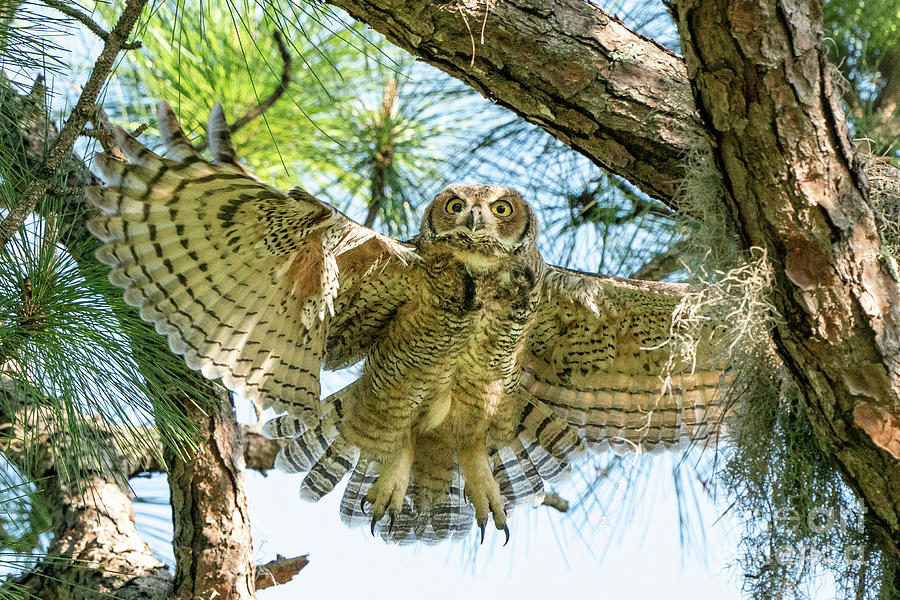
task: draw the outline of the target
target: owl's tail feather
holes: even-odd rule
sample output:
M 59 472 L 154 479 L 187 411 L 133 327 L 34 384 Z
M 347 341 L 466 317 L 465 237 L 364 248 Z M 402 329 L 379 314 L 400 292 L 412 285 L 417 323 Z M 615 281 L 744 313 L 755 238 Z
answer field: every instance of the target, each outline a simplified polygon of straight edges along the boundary
M 545 482 L 554 482 L 567 473 L 570 465 L 581 457 L 585 451 L 584 445 L 576 431 L 572 428 L 545 404 L 537 399 L 531 399 L 522 412 L 519 426 L 516 433 L 537 472 Z
M 543 500 L 544 494 L 543 480 L 534 465 L 521 441 L 517 438 L 510 446 L 506 446 L 495 451 L 491 458 L 494 466 L 493 473 L 495 479 L 500 487 L 500 492 L 508 506 L 519 504 L 538 504 Z
M 338 429 L 347 406 L 354 401 L 355 388 L 352 384 L 325 399 L 320 410 L 316 412 L 311 411 L 303 417 L 284 415 L 265 422 L 262 433 L 271 438 L 292 438 L 281 450 L 275 460 L 275 467 L 286 473 L 307 473 L 301 484 L 300 497 L 313 502 L 320 499 L 334 488 L 337 483 L 356 465 L 359 454 L 358 448 L 346 440 Z
M 402 510 L 394 517 L 393 524 L 387 516 L 376 524 L 375 533 L 386 541 L 403 545 L 420 542 L 431 545 L 450 539 L 461 539 L 471 531 L 474 520 L 474 510 L 463 496 L 463 481 L 458 464 L 454 463 L 449 478 L 449 486 L 439 495 L 428 485 L 428 491 L 416 482 L 414 473 Z M 371 515 L 364 511 L 362 500 L 378 478 L 378 463 L 362 457 L 352 473 L 343 497 L 340 510 L 342 522 L 351 527 L 370 527 Z M 426 496 L 430 499 L 430 506 L 416 505 L 416 500 Z

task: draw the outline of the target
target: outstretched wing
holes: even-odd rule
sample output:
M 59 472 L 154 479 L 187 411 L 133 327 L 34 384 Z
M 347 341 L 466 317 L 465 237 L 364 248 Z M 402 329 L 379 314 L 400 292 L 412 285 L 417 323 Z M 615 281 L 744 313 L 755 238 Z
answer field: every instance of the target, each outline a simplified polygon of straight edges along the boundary
M 89 229 L 104 242 L 97 252 L 98 259 L 111 266 L 110 281 L 125 289 L 125 300 L 167 337 L 172 351 L 183 354 L 187 364 L 210 378 L 220 378 L 228 388 L 280 410 L 299 413 L 317 403 L 319 396 L 319 372 L 328 352 L 346 360 L 362 354 L 404 298 L 410 271 L 406 261 L 417 259 L 411 247 L 355 223 L 333 208 L 297 188 L 287 195 L 255 179 L 236 159 L 221 107 L 217 104 L 210 117 L 209 137 L 215 162 L 205 161 L 188 142 L 168 104 L 159 105 L 159 127 L 168 149 L 165 157 L 156 155 L 119 128 L 115 139 L 128 159 L 127 163 L 102 154 L 95 156 L 107 187 L 89 189 L 89 199 L 104 213 L 90 221 Z M 336 308 L 354 317 L 334 320 Z
M 589 274 L 550 266 L 544 281 L 544 292 L 535 322 L 527 341 L 522 385 L 530 395 L 550 406 L 556 414 L 577 430 L 588 446 L 600 450 L 610 447 L 617 452 L 646 451 L 704 442 L 719 432 L 723 411 L 723 364 L 715 362 L 706 339 L 699 344 L 696 364 L 669 364 L 670 350 L 664 344 L 669 337 L 673 311 L 689 287 L 684 285 L 623 279 Z

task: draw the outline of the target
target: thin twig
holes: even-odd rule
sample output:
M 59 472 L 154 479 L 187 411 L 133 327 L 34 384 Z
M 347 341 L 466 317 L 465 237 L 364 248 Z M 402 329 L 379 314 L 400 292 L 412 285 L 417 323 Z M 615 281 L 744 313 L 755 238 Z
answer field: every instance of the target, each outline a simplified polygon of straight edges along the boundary
M 256 577 L 255 590 L 261 590 L 276 585 L 280 585 L 288 582 L 304 568 L 309 562 L 308 555 L 305 555 L 292 558 L 286 558 L 278 554 L 276 559 L 264 565 L 257 566 L 256 571 Z
M 130 132 L 130 137 L 136 138 L 144 132 L 149 127 L 149 123 L 143 123 Z
M 27 217 L 34 209 L 54 178 L 65 156 L 70 152 L 75 141 L 94 112 L 94 108 L 97 97 L 112 69 L 118 54 L 125 44 L 144 7 L 146 0 L 126 0 L 126 5 L 117 23 L 107 36 L 103 49 L 97 59 L 89 77 L 76 104 L 62 130 L 50 148 L 46 159 L 38 169 L 19 201 L 0 224 L 0 245 L 5 245 L 22 225 Z
M 109 33 L 86 14 L 59 0 L 42 0 L 44 4 L 59 11 L 65 15 L 78 21 L 87 27 L 93 33 L 103 41 L 108 41 Z M 140 40 L 129 43 L 123 43 L 120 49 L 127 50 L 141 48 L 142 44 Z
M 662 279 L 684 267 L 683 258 L 687 250 L 687 243 L 680 241 L 674 244 L 665 252 L 655 255 L 646 263 L 632 273 L 629 277 L 635 279 L 641 279 L 658 281 Z
M 124 162 L 128 162 L 127 158 L 123 151 L 118 146 L 112 126 L 104 110 L 97 106 L 96 109 L 90 120 L 95 125 L 93 129 L 83 131 L 81 135 L 98 140 L 106 155 Z
M 48 195 L 60 197 L 69 196 L 78 196 L 83 195 L 85 191 L 83 187 L 75 186 L 59 187 L 61 186 L 51 186 L 47 188 L 46 193 Z
M 540 504 L 548 506 L 557 510 L 560 512 L 565 513 L 569 510 L 570 505 L 568 501 L 555 493 L 547 493 Z
M 230 133 L 234 133 L 262 114 L 272 106 L 279 98 L 285 94 L 292 79 L 292 67 L 291 56 L 280 31 L 276 30 L 272 34 L 283 63 L 281 77 L 278 85 L 268 97 L 249 110 L 229 127 Z M 207 138 L 195 146 L 199 152 L 208 148 L 209 140 Z

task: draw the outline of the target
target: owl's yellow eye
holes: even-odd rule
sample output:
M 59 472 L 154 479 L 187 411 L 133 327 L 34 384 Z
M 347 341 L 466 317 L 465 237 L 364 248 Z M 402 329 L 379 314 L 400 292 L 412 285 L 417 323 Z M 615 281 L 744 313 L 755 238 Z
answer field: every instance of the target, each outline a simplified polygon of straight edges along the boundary
M 457 214 L 463 211 L 465 207 L 465 203 L 461 199 L 457 198 L 452 198 L 447 202 L 446 207 L 446 211 L 449 213 Z
M 512 214 L 513 210 L 512 204 L 505 200 L 499 200 L 491 204 L 491 210 L 494 215 L 501 217 L 507 217 Z

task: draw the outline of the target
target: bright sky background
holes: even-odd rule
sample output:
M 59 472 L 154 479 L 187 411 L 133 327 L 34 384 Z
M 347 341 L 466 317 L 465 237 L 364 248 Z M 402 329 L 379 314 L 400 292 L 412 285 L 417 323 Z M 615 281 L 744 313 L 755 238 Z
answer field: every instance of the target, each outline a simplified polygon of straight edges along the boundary
M 737 535 L 727 530 L 727 519 L 714 524 L 721 511 L 710 502 L 701 506 L 702 525 L 707 528 L 707 549 L 683 550 L 680 545 L 671 479 L 663 469 L 655 469 L 649 487 L 657 492 L 640 500 L 645 506 L 636 522 L 617 522 L 601 529 L 592 546 L 577 538 L 558 513 L 546 507 L 518 509 L 511 517 L 511 540 L 506 548 L 501 547 L 503 537 L 489 531 L 481 548 L 474 534 L 462 542 L 434 546 L 396 547 L 370 536 L 367 531 L 349 529 L 340 523 L 338 511 L 341 490 L 337 490 L 315 505 L 298 500 L 299 477 L 273 472 L 266 477 L 254 472 L 246 473 L 257 564 L 274 559 L 276 554 L 287 556 L 309 554 L 310 563 L 291 583 L 259 592 L 260 600 L 290 600 L 302 594 L 336 593 L 348 598 L 421 599 L 425 589 L 430 600 L 465 597 L 511 597 L 534 598 L 578 593 L 578 597 L 679 598 L 730 600 L 739 598 L 740 574 L 725 565 L 736 547 Z M 137 521 L 142 532 L 155 529 L 154 549 L 171 564 L 171 551 L 157 535 L 172 539 L 168 505 L 137 504 Z M 166 495 L 163 476 L 133 481 L 137 494 Z M 621 526 L 621 541 L 615 542 L 601 555 L 606 536 L 618 535 Z

